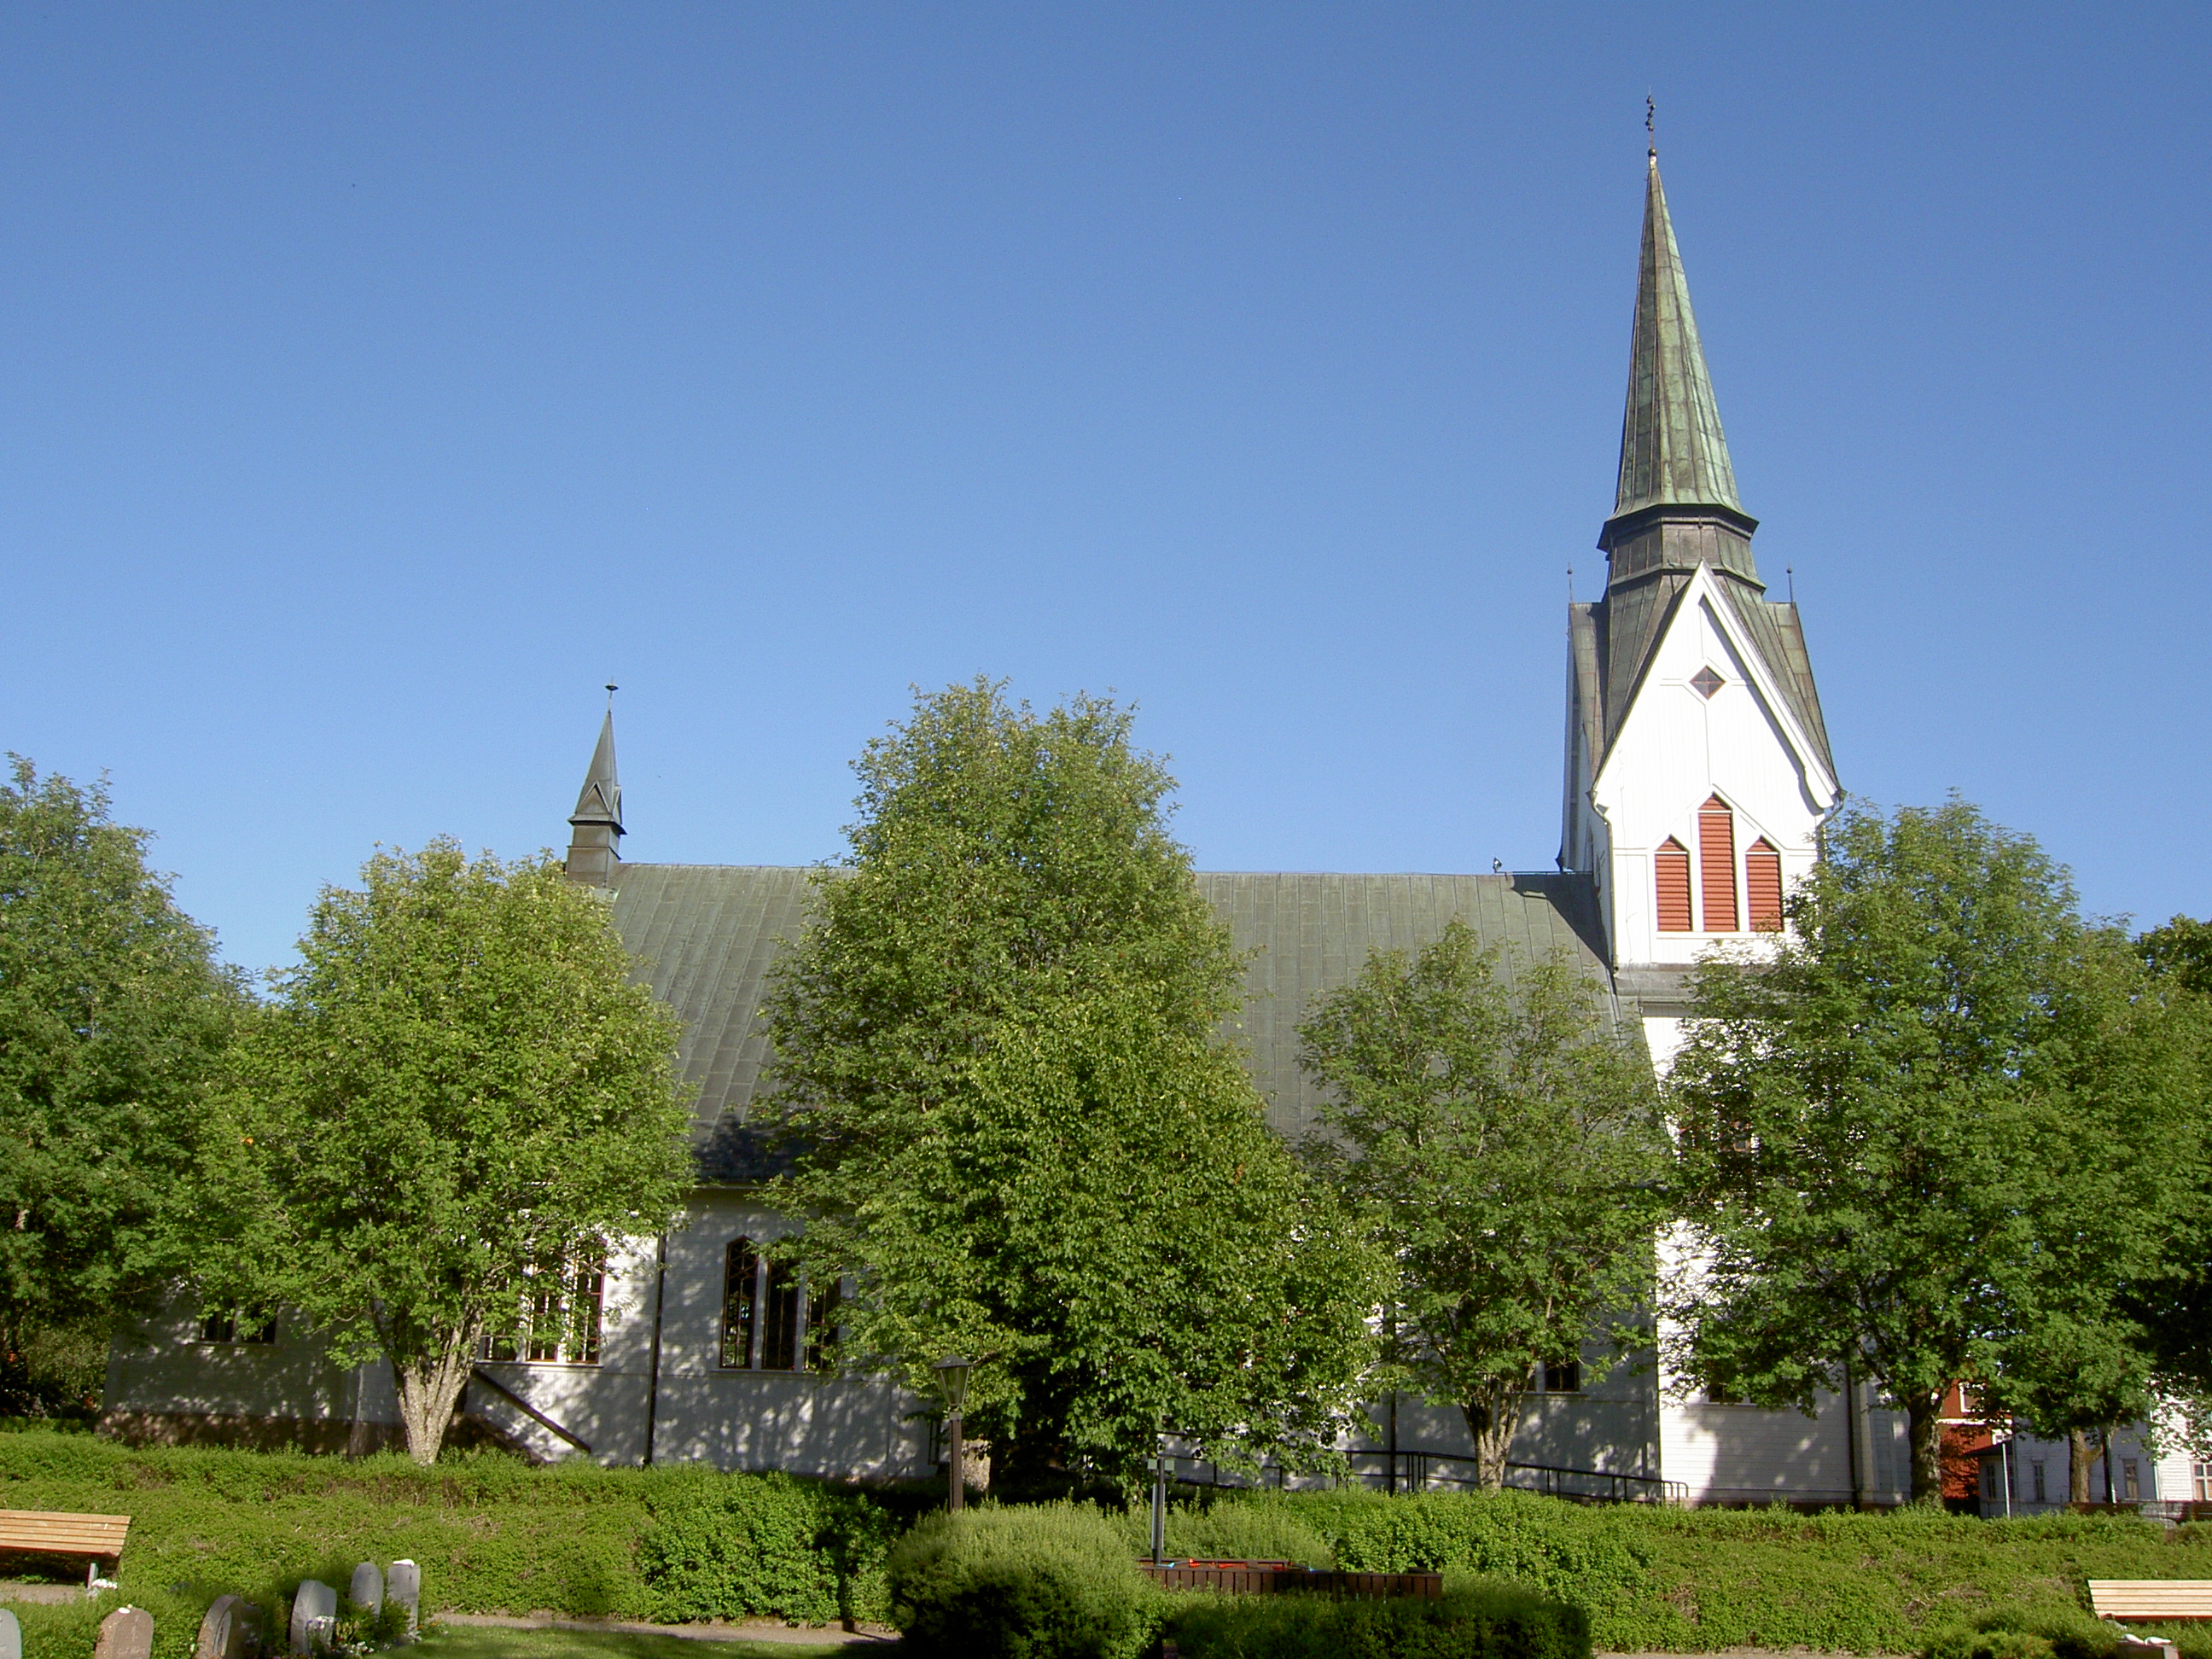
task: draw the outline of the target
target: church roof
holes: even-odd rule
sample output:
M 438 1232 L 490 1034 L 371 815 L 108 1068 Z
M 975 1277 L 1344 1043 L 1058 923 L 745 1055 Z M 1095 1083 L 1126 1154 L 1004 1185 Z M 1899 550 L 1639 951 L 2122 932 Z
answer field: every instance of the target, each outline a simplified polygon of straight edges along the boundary
M 1716 505 L 1742 511 L 1654 152 L 1650 160 L 1641 259 L 1614 515 L 1615 519 L 1660 504 Z
M 1449 919 L 1464 918 L 1486 946 L 1504 945 L 1522 962 L 1562 952 L 1605 989 L 1608 1015 L 1617 1017 L 1605 968 L 1595 892 L 1587 876 L 1574 874 L 1438 875 L 1200 872 L 1198 884 L 1243 951 L 1257 950 L 1247 971 L 1247 1003 L 1231 1027 L 1277 1131 L 1295 1139 L 1313 1127 L 1321 1096 L 1297 1067 L 1296 1026 L 1316 994 L 1349 981 L 1375 949 L 1416 949 L 1438 938 Z M 802 867 L 622 864 L 614 880 L 614 918 L 627 947 L 642 959 L 652 987 L 684 1021 L 678 1064 L 698 1090 L 693 1133 L 705 1180 L 747 1182 L 774 1172 L 757 1136 L 744 1127 L 771 1054 L 757 1012 L 768 967 L 805 926 L 812 872 Z

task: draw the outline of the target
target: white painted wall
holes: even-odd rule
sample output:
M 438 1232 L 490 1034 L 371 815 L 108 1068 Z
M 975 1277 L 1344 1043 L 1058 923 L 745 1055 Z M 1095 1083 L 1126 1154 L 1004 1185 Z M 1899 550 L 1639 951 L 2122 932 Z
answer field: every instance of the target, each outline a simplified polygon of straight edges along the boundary
M 1813 867 L 1820 824 L 1839 799 L 1838 788 L 1705 569 L 1698 570 L 1683 593 L 1605 761 L 1590 787 L 1592 806 L 1607 827 L 1609 910 L 1614 963 L 1690 966 L 1719 939 L 1756 941 L 1744 932 L 1742 851 L 1762 836 L 1779 852 L 1785 890 Z M 1698 810 L 1717 793 L 1735 809 L 1739 927 L 1726 933 L 1705 933 Z M 1670 836 L 1691 853 L 1693 932 L 1662 933 L 1657 928 L 1653 859 Z M 1707 665 L 1727 682 L 1708 700 L 1690 682 Z

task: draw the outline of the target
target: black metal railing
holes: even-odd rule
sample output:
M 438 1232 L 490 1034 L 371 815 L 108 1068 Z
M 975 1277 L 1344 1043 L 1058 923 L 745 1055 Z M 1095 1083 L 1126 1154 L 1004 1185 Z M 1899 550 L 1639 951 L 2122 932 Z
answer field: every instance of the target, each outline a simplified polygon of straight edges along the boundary
M 1686 1484 L 1638 1474 L 1509 1462 L 1504 1471 L 1505 1486 L 1577 1503 L 1632 1503 L 1681 1505 L 1688 1501 Z M 1414 1449 L 1364 1449 L 1346 1453 L 1351 1478 L 1364 1485 L 1401 1492 L 1477 1487 L 1480 1484 L 1477 1459 L 1468 1455 Z M 1170 1456 L 1172 1478 L 1184 1484 L 1223 1486 L 1280 1484 L 1283 1475 L 1279 1468 L 1265 1469 L 1258 1483 L 1237 1476 L 1224 1478 L 1218 1465 L 1192 1457 Z

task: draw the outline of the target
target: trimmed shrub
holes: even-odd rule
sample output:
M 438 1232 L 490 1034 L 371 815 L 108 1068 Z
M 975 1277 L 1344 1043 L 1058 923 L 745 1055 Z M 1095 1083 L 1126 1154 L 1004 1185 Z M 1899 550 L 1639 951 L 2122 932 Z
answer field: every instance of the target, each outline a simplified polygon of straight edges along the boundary
M 1334 1547 L 1276 1493 L 1259 1493 L 1249 1497 L 1218 1495 L 1214 1500 L 1171 1504 L 1166 1520 L 1166 1547 L 1172 1559 L 1281 1560 L 1296 1566 L 1329 1569 L 1337 1565 Z M 1139 1502 L 1126 1511 L 1125 1533 L 1132 1553 L 1147 1556 L 1152 1544 L 1150 1504 Z
M 1167 1629 L 1188 1659 L 1591 1659 L 1589 1623 L 1582 1611 L 1515 1585 L 1462 1579 L 1449 1585 L 1443 1598 L 1334 1601 L 1303 1594 L 1230 1598 L 1193 1594 L 1171 1609 Z
M 1147 1646 L 1158 1625 L 1163 1596 L 1144 1577 L 1131 1553 L 1122 1524 L 1095 1510 L 1072 1504 L 1018 1509 L 990 1508 L 927 1516 L 890 1551 L 888 1569 L 891 1621 L 900 1628 L 907 1650 L 919 1659 L 1133 1659 Z
M 653 1522 L 638 1541 L 637 1566 L 655 1593 L 657 1617 L 672 1622 L 766 1615 L 819 1624 L 846 1618 L 880 1619 L 884 1610 L 883 1567 L 892 1528 L 888 1516 L 860 1499 L 780 1476 L 731 1476 L 696 1468 L 681 1470 L 648 1492 L 647 1501 Z

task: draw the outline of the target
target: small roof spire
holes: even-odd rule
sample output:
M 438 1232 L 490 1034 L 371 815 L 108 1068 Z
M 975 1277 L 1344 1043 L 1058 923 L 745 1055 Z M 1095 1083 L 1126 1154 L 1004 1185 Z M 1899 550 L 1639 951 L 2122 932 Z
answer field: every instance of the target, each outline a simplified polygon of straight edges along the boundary
M 574 831 L 565 867 L 571 881 L 602 887 L 611 886 L 620 863 L 618 844 L 625 832 L 622 820 L 622 801 L 617 767 L 611 702 L 616 686 L 608 684 L 609 701 L 586 779 L 569 822 Z
M 611 706 L 605 714 L 586 777 L 569 822 L 573 826 L 603 825 L 612 829 L 616 835 L 622 835 L 621 793 L 617 775 Z
M 1646 207 L 1614 518 L 1661 504 L 1719 506 L 1742 512 L 1657 166 L 1655 138 L 1649 153 Z M 1647 130 L 1653 125 L 1653 104 L 1647 97 Z

